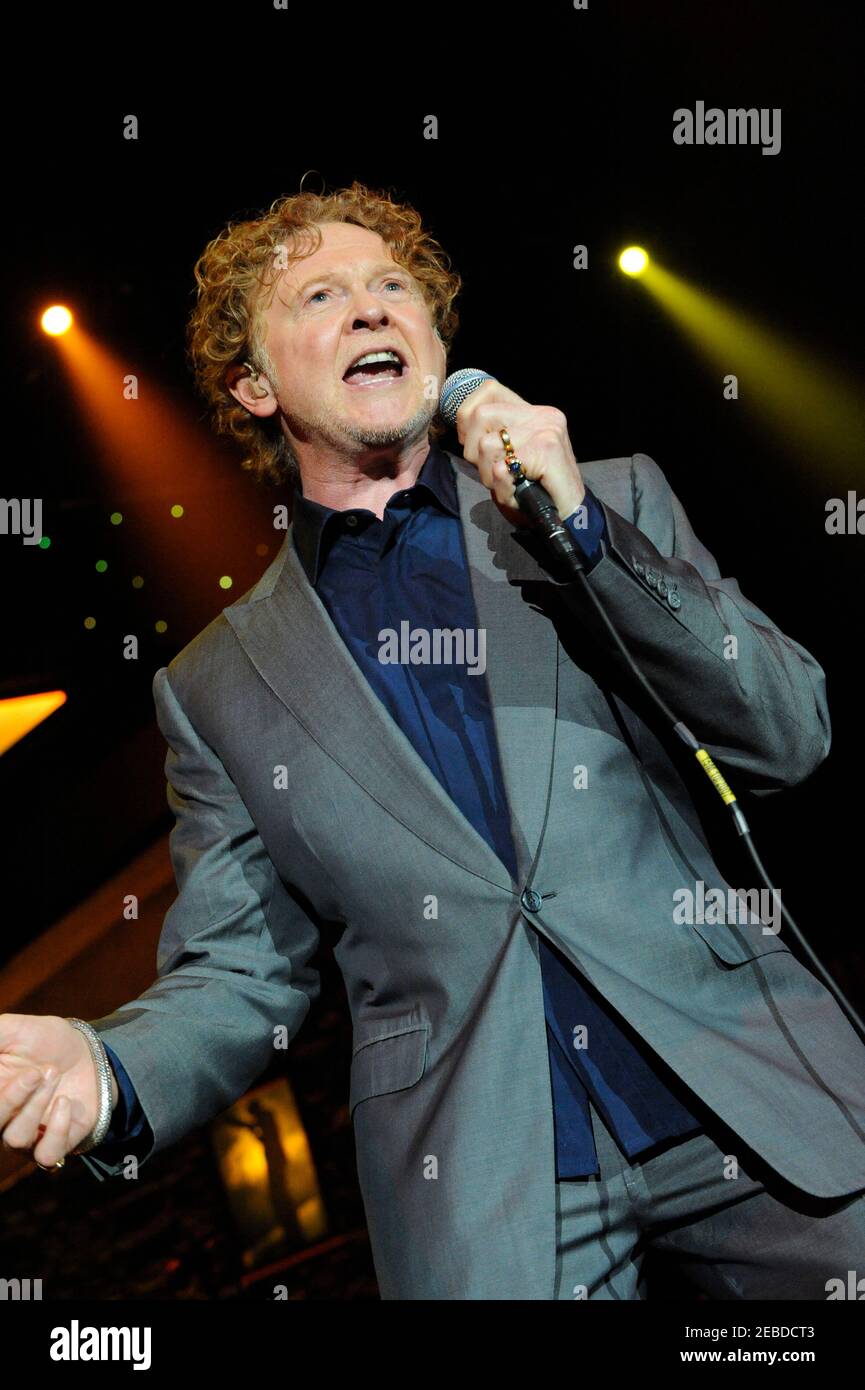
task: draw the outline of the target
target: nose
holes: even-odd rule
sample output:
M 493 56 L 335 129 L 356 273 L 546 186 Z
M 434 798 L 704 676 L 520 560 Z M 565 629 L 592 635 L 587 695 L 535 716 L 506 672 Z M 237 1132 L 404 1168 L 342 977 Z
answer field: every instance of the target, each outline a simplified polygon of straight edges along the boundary
M 376 326 L 389 323 L 387 300 L 363 283 L 356 281 L 352 305 L 353 315 L 352 324 L 354 329 L 366 326 Z
M 377 301 L 374 296 L 366 295 L 363 302 L 356 310 L 352 325 L 354 329 L 365 327 L 375 327 L 388 321 L 386 307 Z

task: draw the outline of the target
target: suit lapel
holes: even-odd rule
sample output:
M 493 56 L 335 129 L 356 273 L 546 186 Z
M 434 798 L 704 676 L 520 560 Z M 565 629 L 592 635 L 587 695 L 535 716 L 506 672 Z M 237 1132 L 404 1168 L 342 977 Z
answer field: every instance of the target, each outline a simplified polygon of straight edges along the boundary
M 553 622 L 532 603 L 532 585 L 549 585 L 549 576 L 538 561 L 537 538 L 524 528 L 513 527 L 496 507 L 473 466 L 454 454 L 448 454 L 455 468 L 463 533 L 479 627 L 486 630 L 487 683 L 511 819 L 520 883 L 526 884 L 539 846 L 548 796 L 554 743 L 557 694 L 558 641 Z M 515 588 L 523 601 L 516 601 Z
M 227 607 L 223 612 L 259 674 L 315 741 L 389 813 L 436 850 L 469 871 L 509 890 L 512 886 L 505 866 L 444 790 L 370 686 L 303 571 L 288 529 L 278 556 L 246 600 Z M 472 466 L 449 453 L 455 469 L 461 521 L 479 627 L 486 630 L 487 680 L 513 828 L 521 882 L 525 880 L 540 839 L 547 794 L 555 719 L 557 641 L 553 624 L 524 602 L 515 602 L 510 585 L 546 579 L 546 575 L 494 505 Z

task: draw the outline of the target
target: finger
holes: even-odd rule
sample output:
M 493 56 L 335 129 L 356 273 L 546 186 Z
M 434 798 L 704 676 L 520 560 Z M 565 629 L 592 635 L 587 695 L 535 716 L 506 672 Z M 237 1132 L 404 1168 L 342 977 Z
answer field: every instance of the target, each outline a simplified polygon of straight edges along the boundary
M 489 489 L 494 490 L 498 484 L 511 477 L 505 457 L 505 447 L 500 430 L 487 429 L 478 439 L 475 462 L 481 482 Z M 509 430 L 508 435 L 511 445 L 518 457 L 522 457 L 515 443 L 513 430 Z M 510 497 L 511 489 L 505 488 L 501 496 Z
M 492 468 L 492 477 L 494 494 L 497 501 L 507 506 L 516 506 L 513 477 L 505 460 L 502 456 L 494 462 Z
M 488 431 L 479 437 L 474 460 L 480 480 L 485 487 L 492 490 L 496 481 L 494 471 L 496 463 L 504 459 L 503 444 L 499 434 Z
M 473 461 L 477 458 L 483 436 L 489 432 L 497 436 L 500 428 L 507 428 L 514 439 L 524 437 L 531 429 L 537 418 L 537 407 L 531 405 L 514 393 L 499 387 L 496 392 L 475 401 L 475 393 L 468 397 L 463 406 L 467 411 L 459 437 L 465 454 L 470 454 Z
M 478 419 L 483 419 L 482 429 L 500 423 L 497 417 L 503 413 L 513 418 L 517 410 L 531 408 L 524 399 L 498 382 L 492 380 L 484 382 L 467 396 L 457 412 L 455 419 L 455 426 L 460 443 L 464 443 L 466 438 L 475 427 Z
M 504 450 L 501 432 L 503 428 L 507 429 L 514 447 L 518 450 L 518 441 L 527 437 L 531 430 L 531 419 L 523 420 L 513 408 L 497 405 L 491 414 L 481 413 L 470 421 L 463 440 L 463 454 L 480 468 L 485 460 L 489 461 Z
M 493 378 L 489 378 L 484 380 L 472 390 L 457 410 L 456 421 L 469 419 L 480 404 L 499 399 L 510 404 L 516 403 L 527 405 L 526 401 L 501 382 Z
M 4 1143 L 13 1148 L 30 1148 L 37 1137 L 37 1128 L 55 1092 L 60 1076 L 59 1068 L 49 1066 L 43 1074 L 37 1073 L 36 1084 L 28 1086 L 15 1113 L 5 1126 L 3 1133 Z
M 477 466 L 480 480 L 493 494 L 496 500 L 505 505 L 515 506 L 513 477 L 505 457 L 503 442 L 499 433 L 488 431 L 482 438 L 479 446 L 480 456 Z
M 5 1134 L 6 1127 L 42 1080 L 42 1073 L 34 1067 L 27 1067 L 13 1077 L 0 1088 L 0 1133 Z
M 55 1098 L 48 1115 L 45 1132 L 32 1151 L 33 1160 L 47 1168 L 52 1167 L 63 1158 L 79 1143 L 79 1138 L 71 1139 L 72 1121 L 72 1105 L 69 1097 L 60 1095 Z

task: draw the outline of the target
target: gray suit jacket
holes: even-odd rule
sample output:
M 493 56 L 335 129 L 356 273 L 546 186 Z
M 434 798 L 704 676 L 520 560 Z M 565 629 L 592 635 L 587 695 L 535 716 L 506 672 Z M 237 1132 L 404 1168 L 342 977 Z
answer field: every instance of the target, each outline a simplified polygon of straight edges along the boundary
M 519 862 L 518 883 L 447 795 L 366 682 L 301 568 L 289 534 L 259 583 L 219 615 L 153 679 L 158 722 L 167 742 L 168 798 L 177 818 L 170 842 L 179 895 L 165 917 L 155 983 L 138 998 L 95 1022 L 127 1068 L 161 1151 L 229 1105 L 253 1083 L 272 1057 L 276 1029 L 296 1035 L 320 986 L 312 958 L 323 920 L 342 929 L 334 951 L 346 984 L 354 1032 L 349 1091 L 359 1177 L 383 1299 L 551 1299 L 555 1264 L 554 1130 L 537 930 L 543 931 L 717 1115 L 792 1184 L 825 1197 L 865 1188 L 864 1048 L 829 992 L 755 916 L 713 925 L 675 921 L 676 890 L 761 886 L 725 883 L 714 860 L 690 789 L 703 776 L 646 706 L 576 585 L 555 583 L 538 562 L 535 538 L 505 522 L 471 465 L 451 453 L 479 626 L 486 629 L 488 681 Z M 655 462 L 641 454 L 579 465 L 606 514 L 611 548 L 588 577 L 644 672 L 729 775 L 735 790 L 763 794 L 802 782 L 827 755 L 830 739 L 823 670 L 717 569 Z M 543 895 L 539 912 L 520 902 L 528 885 Z M 723 655 L 729 634 L 739 639 L 736 660 Z

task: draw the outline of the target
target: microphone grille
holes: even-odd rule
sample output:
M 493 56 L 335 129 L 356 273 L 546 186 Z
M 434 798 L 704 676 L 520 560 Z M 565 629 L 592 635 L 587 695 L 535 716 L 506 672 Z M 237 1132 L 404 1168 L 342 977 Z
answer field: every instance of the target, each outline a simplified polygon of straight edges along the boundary
M 457 412 L 465 399 L 486 380 L 494 379 L 490 374 L 479 369 L 463 368 L 449 375 L 443 385 L 440 396 L 439 412 L 444 421 L 450 425 L 454 424 Z

